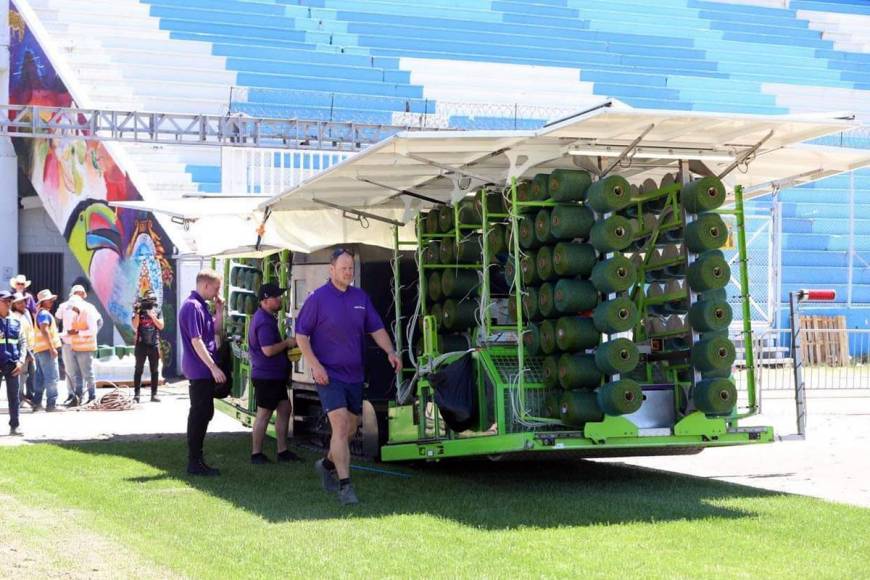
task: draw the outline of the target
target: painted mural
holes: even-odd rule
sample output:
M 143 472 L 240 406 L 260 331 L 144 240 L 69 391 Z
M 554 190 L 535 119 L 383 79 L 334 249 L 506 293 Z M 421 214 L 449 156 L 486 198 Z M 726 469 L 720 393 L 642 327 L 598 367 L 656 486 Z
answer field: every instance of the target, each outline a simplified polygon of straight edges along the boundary
M 172 258 L 174 247 L 166 234 L 150 213 L 110 207 L 107 202 L 142 200 L 140 194 L 125 172 L 118 167 L 105 147 L 98 142 L 75 139 L 75 135 L 65 135 L 61 138 L 15 139 L 14 144 L 22 172 L 27 176 L 51 217 L 89 278 L 94 292 L 111 316 L 117 329 L 129 344 L 135 338 L 131 323 L 133 303 L 147 289 L 153 290 L 161 303 L 166 324 L 162 354 L 165 373 L 173 374 L 176 308 L 175 275 Z M 10 103 L 65 107 L 74 106 L 71 95 L 13 4 L 10 8 Z

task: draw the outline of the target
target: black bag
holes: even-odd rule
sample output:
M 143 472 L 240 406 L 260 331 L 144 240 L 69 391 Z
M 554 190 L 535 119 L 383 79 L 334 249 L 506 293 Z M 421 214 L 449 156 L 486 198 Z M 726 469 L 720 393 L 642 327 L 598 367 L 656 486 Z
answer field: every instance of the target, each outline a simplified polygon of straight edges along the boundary
M 217 365 L 225 375 L 226 379 L 225 383 L 216 383 L 214 391 L 214 398 L 218 399 L 222 399 L 226 398 L 230 395 L 233 383 L 232 376 L 233 367 L 232 354 L 229 341 L 223 340 L 215 355 L 215 361 Z
M 429 375 L 429 380 L 435 390 L 435 402 L 438 406 L 442 417 L 451 430 L 458 432 L 470 429 L 479 428 L 479 405 L 477 393 L 475 370 L 475 364 L 471 353 L 468 353 L 435 373 Z

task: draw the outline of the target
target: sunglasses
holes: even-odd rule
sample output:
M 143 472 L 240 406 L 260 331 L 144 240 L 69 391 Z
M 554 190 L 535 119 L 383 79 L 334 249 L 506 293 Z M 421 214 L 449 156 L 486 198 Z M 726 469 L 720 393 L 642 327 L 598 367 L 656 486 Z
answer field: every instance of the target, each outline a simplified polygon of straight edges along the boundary
M 341 256 L 345 254 L 354 257 L 353 252 L 347 249 L 343 248 L 337 248 L 332 252 L 331 257 L 331 261 L 333 262 Z

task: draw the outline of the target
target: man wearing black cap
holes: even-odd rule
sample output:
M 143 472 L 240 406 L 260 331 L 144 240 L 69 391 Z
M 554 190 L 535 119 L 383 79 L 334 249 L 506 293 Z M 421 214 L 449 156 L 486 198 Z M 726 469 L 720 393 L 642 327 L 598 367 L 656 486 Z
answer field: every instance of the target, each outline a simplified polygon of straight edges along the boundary
M 297 345 L 293 338 L 281 339 L 276 315 L 281 308 L 281 299 L 286 290 L 272 283 L 266 283 L 261 286 L 258 295 L 260 306 L 254 315 L 250 324 L 248 334 L 249 356 L 251 364 L 251 376 L 257 404 L 257 412 L 252 434 L 253 439 L 251 460 L 252 464 L 265 464 L 271 462 L 263 452 L 263 444 L 267 427 L 273 412 L 278 411 L 275 425 L 277 444 L 277 461 L 282 462 L 297 461 L 301 459 L 287 448 L 287 437 L 289 428 L 290 406 L 287 387 L 290 376 L 291 366 L 286 352 Z
M 0 294 L 0 379 L 5 379 L 10 419 L 10 435 L 14 436 L 21 435 L 19 429 L 19 376 L 26 362 L 27 350 L 26 338 L 19 320 L 11 316 L 12 293 L 2 290 Z

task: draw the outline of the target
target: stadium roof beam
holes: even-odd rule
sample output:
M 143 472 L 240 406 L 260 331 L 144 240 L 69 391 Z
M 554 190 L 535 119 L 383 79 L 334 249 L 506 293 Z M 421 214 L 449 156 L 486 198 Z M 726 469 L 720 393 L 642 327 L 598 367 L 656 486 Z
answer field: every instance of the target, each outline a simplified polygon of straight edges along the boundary
M 309 148 L 313 150 L 357 151 L 402 131 L 415 131 L 417 127 L 310 120 L 262 118 L 233 115 L 205 115 L 185 113 L 168 113 L 2 104 L 0 108 L 0 135 L 12 138 L 42 138 L 186 145 L 223 146 L 255 148 Z

